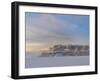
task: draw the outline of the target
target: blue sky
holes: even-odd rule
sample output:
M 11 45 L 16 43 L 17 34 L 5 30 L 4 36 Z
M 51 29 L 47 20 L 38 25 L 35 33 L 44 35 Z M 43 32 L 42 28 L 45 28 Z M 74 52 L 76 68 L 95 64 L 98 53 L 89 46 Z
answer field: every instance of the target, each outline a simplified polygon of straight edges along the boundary
M 89 16 L 87 15 L 82 15 L 60 14 L 52 14 L 40 13 L 26 12 L 25 15 L 26 31 L 26 44 L 27 48 L 30 48 L 30 50 L 27 49 L 28 51 L 39 50 L 45 49 L 53 45 L 58 44 L 74 44 L 85 45 L 89 44 Z

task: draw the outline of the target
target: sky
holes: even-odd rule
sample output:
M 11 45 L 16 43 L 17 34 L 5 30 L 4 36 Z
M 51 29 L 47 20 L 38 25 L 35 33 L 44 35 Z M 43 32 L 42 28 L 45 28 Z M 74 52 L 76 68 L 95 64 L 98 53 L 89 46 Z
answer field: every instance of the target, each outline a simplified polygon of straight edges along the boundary
M 66 14 L 62 14 L 46 13 L 39 13 L 29 12 L 25 12 L 25 18 L 26 34 L 26 52 L 30 53 L 35 52 L 40 52 L 44 50 L 46 51 L 47 50 L 54 45 L 60 44 L 65 45 L 72 44 L 85 45 L 89 45 L 89 16 L 87 15 L 82 15 Z

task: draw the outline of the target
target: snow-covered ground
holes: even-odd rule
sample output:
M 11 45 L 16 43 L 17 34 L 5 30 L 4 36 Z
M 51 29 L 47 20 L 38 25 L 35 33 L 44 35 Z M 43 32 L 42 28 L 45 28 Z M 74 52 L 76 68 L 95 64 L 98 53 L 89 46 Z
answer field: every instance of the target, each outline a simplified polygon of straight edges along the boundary
M 89 65 L 89 56 L 63 56 L 49 57 L 44 57 L 34 56 L 34 54 L 26 54 L 25 61 L 25 68 L 33 68 L 46 67 L 54 67 L 67 66 L 78 66 L 85 65 Z

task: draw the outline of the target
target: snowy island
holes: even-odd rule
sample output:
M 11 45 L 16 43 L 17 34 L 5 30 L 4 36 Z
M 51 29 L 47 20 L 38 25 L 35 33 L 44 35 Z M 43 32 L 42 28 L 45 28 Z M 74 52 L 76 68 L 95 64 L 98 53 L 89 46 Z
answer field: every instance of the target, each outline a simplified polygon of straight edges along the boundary
M 89 56 L 89 46 L 87 45 L 55 45 L 52 47 L 48 49 L 50 50 L 43 51 L 40 56 L 43 57 L 56 56 Z

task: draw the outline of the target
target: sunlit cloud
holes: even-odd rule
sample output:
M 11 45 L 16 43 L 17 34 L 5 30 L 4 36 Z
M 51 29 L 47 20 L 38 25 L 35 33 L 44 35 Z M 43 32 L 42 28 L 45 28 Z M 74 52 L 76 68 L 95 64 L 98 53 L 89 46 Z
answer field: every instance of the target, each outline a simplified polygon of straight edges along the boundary
M 33 43 L 26 43 L 26 52 L 28 53 L 37 52 L 41 52 L 43 50 L 47 50 L 48 48 L 45 44 L 39 43 L 34 42 L 36 43 L 31 42 Z

